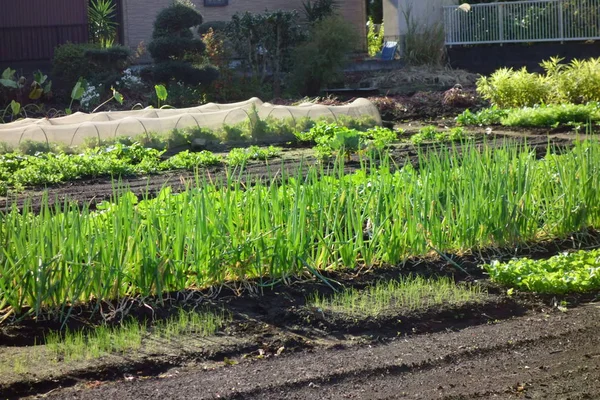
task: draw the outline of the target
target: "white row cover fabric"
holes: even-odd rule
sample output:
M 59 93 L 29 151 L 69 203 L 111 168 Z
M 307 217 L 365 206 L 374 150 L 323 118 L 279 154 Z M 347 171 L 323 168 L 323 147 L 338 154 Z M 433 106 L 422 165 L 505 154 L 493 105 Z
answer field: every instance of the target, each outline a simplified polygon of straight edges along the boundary
M 0 124 L 0 141 L 13 146 L 26 140 L 62 144 L 73 146 L 84 144 L 89 137 L 104 140 L 120 136 L 134 136 L 153 133 L 166 133 L 173 130 L 197 127 L 218 130 L 225 124 L 234 125 L 241 123 L 257 114 L 260 119 L 274 118 L 279 119 L 298 119 L 307 117 L 313 119 L 329 118 L 334 121 L 342 115 L 354 118 L 371 117 L 377 124 L 381 124 L 381 117 L 376 107 L 368 99 L 360 98 L 346 105 L 338 106 L 330 106 L 308 103 L 297 106 L 281 106 L 263 102 L 256 97 L 243 102 L 228 104 L 210 103 L 196 107 L 177 109 L 158 109 L 148 108 L 141 110 L 102 112 L 91 114 L 78 112 L 68 116 L 50 119 L 38 119 L 28 118 L 5 124 Z

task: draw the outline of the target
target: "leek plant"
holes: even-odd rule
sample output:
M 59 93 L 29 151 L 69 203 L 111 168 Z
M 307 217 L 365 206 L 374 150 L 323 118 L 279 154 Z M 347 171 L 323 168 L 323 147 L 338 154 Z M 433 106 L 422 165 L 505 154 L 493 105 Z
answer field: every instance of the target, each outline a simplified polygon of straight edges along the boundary
M 213 182 L 200 178 L 184 192 L 174 195 L 167 186 L 156 198 L 138 198 L 128 191 L 114 196 L 116 201 L 103 204 L 96 210 L 67 203 L 43 207 L 37 215 L 27 206 L 20 212 L 15 208 L 0 213 L 0 311 L 3 317 L 54 314 L 66 319 L 72 307 L 88 303 L 97 305 L 133 296 L 161 298 L 167 292 L 201 288 L 229 281 L 245 281 L 258 278 L 258 285 L 264 285 L 305 272 L 316 273 L 320 269 L 399 263 L 408 257 L 428 254 L 432 251 L 461 252 L 493 247 L 512 248 L 540 240 L 564 236 L 600 224 L 600 144 L 594 141 L 580 143 L 567 153 L 555 156 L 549 147 L 547 157 L 538 160 L 534 151 L 526 145 L 506 144 L 497 148 L 467 144 L 459 150 L 450 146 L 420 155 L 420 164 L 417 169 L 409 165 L 394 171 L 385 159 L 380 168 L 365 167 L 353 174 L 345 175 L 342 159 L 331 172 L 320 166 L 301 166 L 296 175 L 278 177 L 274 181 L 239 179 L 241 175 L 231 174 L 225 182 Z

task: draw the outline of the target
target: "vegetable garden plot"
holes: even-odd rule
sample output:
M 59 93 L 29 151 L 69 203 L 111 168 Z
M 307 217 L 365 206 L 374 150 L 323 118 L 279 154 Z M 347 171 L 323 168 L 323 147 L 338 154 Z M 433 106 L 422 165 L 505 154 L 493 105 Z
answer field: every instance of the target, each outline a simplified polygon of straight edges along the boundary
M 385 168 L 359 171 L 352 175 L 326 176 L 314 167 L 305 178 L 287 178 L 278 185 L 260 183 L 248 187 L 232 178 L 226 186 L 203 182 L 176 196 L 167 189 L 152 200 L 139 199 L 130 192 L 123 194 L 116 203 L 98 204 L 98 212 L 76 206 L 42 207 L 39 216 L 28 211 L 0 213 L 0 242 L 4 250 L 0 255 L 0 310 L 17 314 L 48 311 L 63 312 L 71 305 L 84 303 L 90 300 L 109 301 L 129 296 L 151 296 L 235 280 L 283 278 L 316 268 L 353 267 L 357 265 L 395 264 L 409 257 L 427 254 L 434 249 L 441 251 L 460 251 L 490 247 L 513 247 L 539 240 L 566 236 L 572 232 L 600 225 L 600 143 L 578 143 L 570 152 L 537 160 L 535 152 L 524 146 L 507 146 L 502 149 L 478 149 L 475 145 L 459 153 L 454 149 L 441 149 L 435 158 L 429 157 L 417 172 L 410 164 L 395 173 Z
M 327 106 L 309 103 L 293 106 L 281 106 L 264 103 L 259 98 L 253 98 L 244 102 L 229 104 L 210 103 L 197 107 L 181 109 L 148 109 L 131 111 L 101 112 L 93 114 L 77 113 L 64 117 L 49 119 L 26 119 L 6 124 L 0 125 L 0 141 L 12 145 L 17 145 L 25 140 L 72 145 L 81 145 L 88 139 L 106 140 L 120 136 L 134 136 L 168 132 L 173 130 L 196 127 L 212 129 L 218 129 L 226 125 L 235 125 L 248 120 L 252 123 L 269 118 L 298 120 L 302 118 L 337 120 L 339 116 L 348 116 L 353 118 L 370 117 L 378 124 L 382 124 L 378 110 L 370 101 L 360 98 L 347 105 L 341 106 Z

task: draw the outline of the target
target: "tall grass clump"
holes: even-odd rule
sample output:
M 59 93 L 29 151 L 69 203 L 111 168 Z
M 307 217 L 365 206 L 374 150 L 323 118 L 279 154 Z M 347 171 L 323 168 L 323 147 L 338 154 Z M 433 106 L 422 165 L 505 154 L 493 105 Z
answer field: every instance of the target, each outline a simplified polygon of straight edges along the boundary
M 407 29 L 404 40 L 403 59 L 410 65 L 427 65 L 438 66 L 442 65 L 446 57 L 444 28 L 443 24 L 439 22 L 423 21 L 415 18 L 412 13 L 412 4 L 409 3 L 402 11 Z
M 460 252 L 489 247 L 510 248 L 543 239 L 559 237 L 600 224 L 600 144 L 594 140 L 578 144 L 569 152 L 538 159 L 534 150 L 525 145 L 506 144 L 497 148 L 465 144 L 461 149 L 441 148 L 419 156 L 419 169 L 408 165 L 396 172 L 385 166 L 391 163 L 384 159 L 380 169 L 363 169 L 351 175 L 343 174 L 343 164 L 328 172 L 312 165 L 305 174 L 277 177 L 277 182 L 242 180 L 231 174 L 226 182 L 212 182 L 201 179 L 182 193 L 174 194 L 167 187 L 154 199 L 138 198 L 128 191 L 94 209 L 71 204 L 45 205 L 37 215 L 27 206 L 20 212 L 15 208 L 0 213 L 0 309 L 4 317 L 50 313 L 66 317 L 72 307 L 91 302 L 97 308 L 104 302 L 135 296 L 149 299 L 167 292 L 206 287 L 230 280 L 243 281 L 256 278 L 255 284 L 261 285 L 319 269 L 398 263 L 410 256 L 424 255 L 434 251 Z

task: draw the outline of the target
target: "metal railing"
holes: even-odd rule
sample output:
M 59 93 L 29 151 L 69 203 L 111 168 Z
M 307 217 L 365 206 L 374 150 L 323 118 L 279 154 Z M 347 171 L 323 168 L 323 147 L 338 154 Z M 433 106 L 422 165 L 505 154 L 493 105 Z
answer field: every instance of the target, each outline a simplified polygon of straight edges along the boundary
M 494 43 L 540 42 L 586 40 L 600 39 L 600 0 L 536 0 L 530 1 L 501 2 L 455 6 L 444 6 L 443 13 L 446 45 L 456 45 Z

